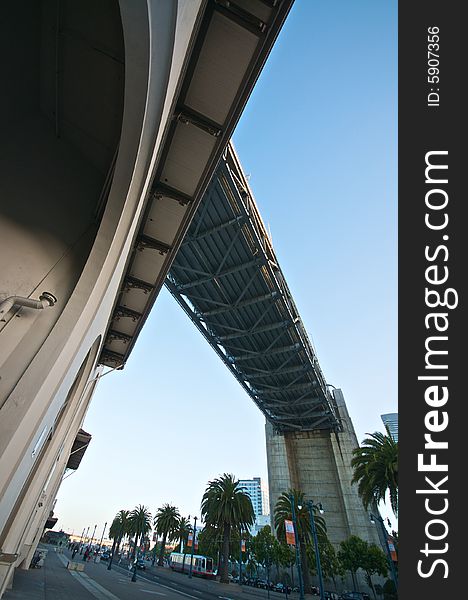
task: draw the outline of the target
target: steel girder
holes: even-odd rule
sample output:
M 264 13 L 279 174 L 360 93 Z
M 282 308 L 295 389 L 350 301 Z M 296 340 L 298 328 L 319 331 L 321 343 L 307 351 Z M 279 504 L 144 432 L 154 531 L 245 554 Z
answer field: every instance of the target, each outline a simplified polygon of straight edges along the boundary
M 224 154 L 168 275 L 166 285 L 187 314 L 256 404 L 279 432 L 320 429 L 340 429 L 333 398 L 329 391 L 312 345 L 304 328 L 234 149 L 229 145 Z

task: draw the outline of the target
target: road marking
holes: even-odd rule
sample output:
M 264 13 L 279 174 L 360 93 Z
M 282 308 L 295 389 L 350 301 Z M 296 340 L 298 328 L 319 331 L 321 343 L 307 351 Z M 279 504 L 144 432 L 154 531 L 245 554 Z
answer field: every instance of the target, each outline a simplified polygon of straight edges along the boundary
M 147 590 L 145 589 L 139 588 L 139 591 L 147 593 L 154 594 L 162 596 L 166 596 L 167 594 L 164 593 L 151 590 Z
M 178 594 L 191 598 L 195 600 L 199 600 L 198 597 L 192 595 L 181 591 L 153 580 L 151 580 L 141 576 L 137 577 L 140 581 L 144 581 L 169 590 Z
M 84 587 L 98 600 L 119 600 L 119 598 L 85 574 L 84 572 L 74 571 L 69 570 L 71 576 L 75 578 Z M 62 563 L 67 566 L 69 561 L 66 557 L 58 553 L 57 556 Z
M 102 586 L 88 576 L 84 573 L 71 571 L 70 574 L 80 582 L 97 600 L 119 600 L 119 598 Z

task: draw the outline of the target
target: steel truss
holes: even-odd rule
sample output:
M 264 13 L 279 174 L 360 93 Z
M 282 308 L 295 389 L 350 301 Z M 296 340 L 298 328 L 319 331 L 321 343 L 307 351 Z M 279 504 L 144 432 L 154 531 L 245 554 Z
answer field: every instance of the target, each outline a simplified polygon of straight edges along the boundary
M 319 365 L 316 354 L 302 323 L 248 184 L 233 147 L 229 144 L 171 268 L 166 283 L 169 290 L 245 390 L 279 432 L 303 430 L 324 429 L 340 430 L 333 399 Z

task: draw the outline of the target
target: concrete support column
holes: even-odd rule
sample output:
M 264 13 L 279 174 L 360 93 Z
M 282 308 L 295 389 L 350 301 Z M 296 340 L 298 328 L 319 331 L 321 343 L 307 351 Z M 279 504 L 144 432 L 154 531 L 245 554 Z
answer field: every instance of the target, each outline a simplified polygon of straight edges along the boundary
M 368 515 L 357 492 L 357 486 L 351 483 L 353 472 L 351 466 L 352 452 L 359 444 L 341 390 L 334 390 L 335 405 L 343 428 L 341 432 L 336 433 L 325 430 L 288 432 L 284 434 L 278 434 L 270 423 L 266 422 L 266 440 L 271 518 L 274 522 L 274 508 L 279 496 L 290 488 L 302 491 L 306 498 L 323 504 L 329 539 L 338 551 L 340 542 L 354 534 L 369 543 L 380 545 L 377 527 L 371 524 Z M 367 588 L 363 579 L 360 583 L 362 589 Z M 348 587 L 353 582 L 347 581 Z

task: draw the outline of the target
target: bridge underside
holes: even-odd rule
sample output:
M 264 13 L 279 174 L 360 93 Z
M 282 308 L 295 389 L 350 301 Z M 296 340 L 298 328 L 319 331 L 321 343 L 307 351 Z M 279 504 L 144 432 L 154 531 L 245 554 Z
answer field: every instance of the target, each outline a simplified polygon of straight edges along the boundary
M 315 351 L 305 331 L 245 177 L 232 146 L 228 146 L 172 266 L 166 284 L 178 302 L 268 420 L 278 432 L 321 429 L 334 430 L 339 428 L 333 401 L 318 363 Z
M 320 368 L 315 351 L 303 326 L 249 187 L 232 146 L 228 146 L 171 268 L 166 285 L 193 322 L 266 417 L 266 437 L 270 506 L 271 516 L 279 496 L 291 488 L 301 490 L 308 499 L 322 502 L 325 508 L 329 540 L 338 548 L 340 542 L 354 535 L 375 544 L 379 543 L 377 530 L 370 522 L 352 479 L 351 457 L 358 443 L 342 392 L 336 389 L 331 393 Z

